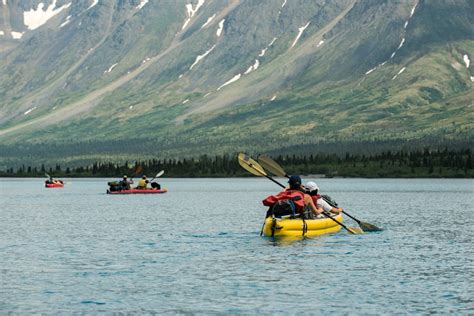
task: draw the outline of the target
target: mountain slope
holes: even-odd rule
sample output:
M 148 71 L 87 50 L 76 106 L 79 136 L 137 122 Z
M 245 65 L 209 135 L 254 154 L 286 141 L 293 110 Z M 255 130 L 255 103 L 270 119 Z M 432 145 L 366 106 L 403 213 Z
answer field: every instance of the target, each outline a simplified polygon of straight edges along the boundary
M 121 149 L 125 156 L 135 154 L 119 144 L 141 141 L 150 154 L 194 156 L 204 153 L 217 153 L 241 149 L 276 150 L 298 144 L 314 144 L 347 141 L 358 142 L 426 140 L 426 145 L 434 139 L 463 142 L 472 139 L 474 117 L 472 108 L 474 79 L 470 62 L 474 55 L 473 21 L 474 5 L 471 1 L 359 1 L 355 0 L 319 1 L 216 1 L 97 1 L 71 2 L 59 1 L 22 1 L 0 5 L 1 27 L 6 35 L 14 26 L 25 34 L 19 39 L 0 35 L 0 73 L 8 75 L 0 77 L 0 142 L 7 146 L 21 142 L 30 147 L 29 156 L 39 155 L 36 144 L 66 148 L 71 145 L 98 144 L 87 156 L 106 155 L 103 144 L 108 142 Z M 32 12 L 40 16 L 51 15 L 40 27 L 29 30 L 23 12 Z

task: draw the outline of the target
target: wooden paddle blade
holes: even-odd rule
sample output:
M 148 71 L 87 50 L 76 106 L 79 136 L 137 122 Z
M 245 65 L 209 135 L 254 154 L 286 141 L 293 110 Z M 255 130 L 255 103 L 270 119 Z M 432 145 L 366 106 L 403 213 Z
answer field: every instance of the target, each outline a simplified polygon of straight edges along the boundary
M 265 176 L 267 175 L 264 169 L 254 160 L 249 156 L 244 153 L 240 153 L 238 156 L 238 160 L 241 167 L 242 167 L 249 172 L 255 175 L 260 176 Z
M 287 176 L 287 174 L 283 168 L 276 162 L 271 158 L 265 155 L 260 155 L 258 158 L 259 163 L 261 164 L 263 168 L 276 176 Z
M 349 231 L 353 234 L 363 234 L 364 232 L 365 231 L 360 228 L 354 227 L 349 227 Z
M 369 223 L 363 222 L 360 221 L 359 224 L 362 230 L 365 231 L 370 232 L 379 231 L 383 230 L 378 227 L 374 225 Z

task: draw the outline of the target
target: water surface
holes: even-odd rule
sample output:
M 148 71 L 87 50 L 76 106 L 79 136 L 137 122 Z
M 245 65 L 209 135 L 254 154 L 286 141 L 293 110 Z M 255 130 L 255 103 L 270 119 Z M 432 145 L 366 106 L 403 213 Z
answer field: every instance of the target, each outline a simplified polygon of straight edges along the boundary
M 435 313 L 474 314 L 474 295 L 472 289 L 474 274 L 474 184 L 473 180 L 339 179 L 314 179 L 324 193 L 329 194 L 352 215 L 384 228 L 383 232 L 351 235 L 346 232 L 295 241 L 273 240 L 259 236 L 265 210 L 260 201 L 280 188 L 265 179 L 164 179 L 160 182 L 171 192 L 159 195 L 105 195 L 106 183 L 113 179 L 66 179 L 67 183 L 63 189 L 47 189 L 43 187 L 43 179 L 0 179 L 0 313 L 96 313 L 105 312 L 226 314 L 231 313 L 295 314 L 300 313 L 330 314 Z M 347 221 L 350 226 L 356 226 L 355 222 Z

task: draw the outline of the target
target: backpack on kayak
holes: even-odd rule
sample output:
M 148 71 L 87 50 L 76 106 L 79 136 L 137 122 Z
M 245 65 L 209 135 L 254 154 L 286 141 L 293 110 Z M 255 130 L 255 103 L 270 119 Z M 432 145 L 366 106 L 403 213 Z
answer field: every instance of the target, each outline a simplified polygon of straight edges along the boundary
M 272 216 L 278 218 L 289 216 L 290 218 L 294 218 L 297 216 L 295 204 L 293 200 L 280 200 L 275 202 L 269 209 L 267 213 L 267 217 Z
M 108 182 L 109 187 L 109 191 L 113 192 L 116 191 L 121 191 L 122 189 L 122 187 L 119 181 L 110 181 L 112 182 Z

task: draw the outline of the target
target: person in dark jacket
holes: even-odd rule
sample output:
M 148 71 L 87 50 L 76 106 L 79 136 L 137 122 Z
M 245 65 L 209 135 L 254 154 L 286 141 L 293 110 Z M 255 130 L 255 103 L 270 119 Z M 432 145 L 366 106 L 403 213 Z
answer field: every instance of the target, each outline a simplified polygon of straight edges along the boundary
M 128 175 L 124 175 L 122 180 L 119 183 L 122 190 L 128 190 L 132 187 L 129 185 L 133 184 L 133 180 L 129 180 L 127 176 Z

